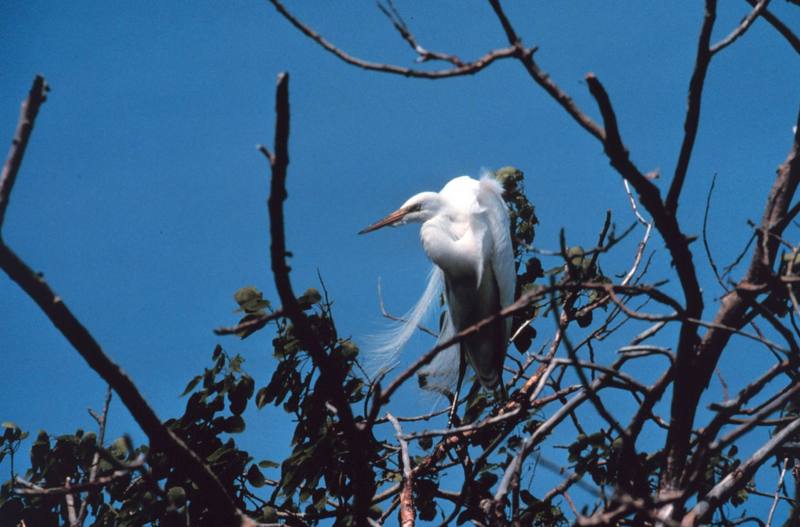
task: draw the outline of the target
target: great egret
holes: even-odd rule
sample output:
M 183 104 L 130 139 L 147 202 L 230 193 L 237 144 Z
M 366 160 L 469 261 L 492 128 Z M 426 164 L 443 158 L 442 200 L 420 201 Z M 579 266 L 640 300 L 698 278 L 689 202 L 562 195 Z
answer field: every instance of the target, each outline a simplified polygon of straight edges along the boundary
M 451 180 L 438 192 L 422 192 L 410 198 L 396 211 L 362 230 L 359 234 L 371 232 L 386 226 L 397 226 L 409 223 L 422 223 L 420 233 L 423 248 L 434 265 L 425 293 L 406 319 L 405 325 L 380 349 L 388 363 L 409 338 L 438 292 L 443 276 L 447 309 L 444 326 L 439 337 L 440 342 L 513 303 L 516 277 L 513 252 L 510 238 L 508 209 L 502 197 L 502 186 L 494 179 L 485 175 L 479 180 L 464 175 Z M 456 360 L 459 364 L 453 412 L 458 398 L 466 366 L 465 358 L 475 371 L 482 386 L 490 389 L 502 384 L 502 365 L 511 328 L 511 318 L 506 318 L 486 327 L 462 341 L 459 345 L 441 353 L 429 369 L 428 375 L 454 371 Z

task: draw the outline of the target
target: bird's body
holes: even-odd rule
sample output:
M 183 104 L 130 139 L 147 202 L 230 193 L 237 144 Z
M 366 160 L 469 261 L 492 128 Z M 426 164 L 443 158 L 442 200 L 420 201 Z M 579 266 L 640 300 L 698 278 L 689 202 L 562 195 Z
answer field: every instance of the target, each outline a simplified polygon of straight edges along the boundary
M 407 200 L 400 209 L 362 231 L 369 232 L 388 225 L 394 226 L 412 222 L 422 223 L 420 233 L 423 248 L 429 258 L 440 271 L 435 270 L 425 295 L 405 323 L 413 330 L 435 295 L 431 294 L 439 277 L 443 278 L 448 311 L 440 337 L 442 341 L 492 315 L 513 302 L 516 276 L 509 230 L 508 208 L 502 198 L 502 188 L 498 182 L 485 176 L 479 181 L 465 175 L 449 181 L 439 193 L 423 192 Z M 429 372 L 435 374 L 448 368 L 454 371 L 461 356 L 461 376 L 464 357 L 471 364 L 484 388 L 493 388 L 501 381 L 503 360 L 510 331 L 510 318 L 505 318 L 488 325 L 461 342 L 454 353 L 442 355 Z M 392 344 L 399 350 L 411 333 L 405 330 Z

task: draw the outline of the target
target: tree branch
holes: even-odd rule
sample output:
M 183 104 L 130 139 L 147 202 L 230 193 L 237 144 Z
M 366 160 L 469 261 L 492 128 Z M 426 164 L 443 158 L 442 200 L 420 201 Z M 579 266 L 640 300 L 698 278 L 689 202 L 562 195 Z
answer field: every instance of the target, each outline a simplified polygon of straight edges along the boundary
M 509 58 L 515 56 L 518 52 L 517 48 L 511 47 L 491 51 L 472 62 L 466 63 L 449 69 L 429 71 L 402 67 L 394 65 L 371 62 L 350 55 L 328 41 L 315 31 L 291 14 L 279 0 L 269 0 L 279 13 L 304 34 L 332 54 L 347 63 L 366 70 L 399 75 L 407 77 L 430 79 L 438 79 L 476 74 L 497 60 Z M 436 58 L 442 58 L 445 54 L 437 54 Z
M 684 518 L 681 523 L 682 527 L 692 527 L 697 525 L 708 517 L 735 492 L 744 486 L 750 480 L 761 465 L 770 458 L 773 452 L 785 442 L 789 440 L 800 428 L 800 417 L 774 434 L 771 439 L 755 452 L 749 459 L 745 461 L 735 470 L 730 473 L 707 493 Z
M 288 148 L 290 113 L 288 84 L 289 78 L 288 73 L 281 73 L 278 77 L 275 103 L 276 113 L 274 153 L 268 156 L 271 168 L 270 194 L 268 202 L 271 244 L 270 249 L 272 269 L 278 293 L 282 303 L 282 310 L 293 324 L 295 333 L 307 348 L 315 364 L 320 369 L 320 377 L 317 382 L 318 389 L 324 389 L 333 401 L 349 446 L 347 456 L 350 475 L 354 490 L 355 522 L 360 525 L 366 522 L 372 498 L 375 492 L 374 476 L 368 460 L 367 430 L 357 427 L 350 405 L 341 388 L 345 373 L 336 359 L 326 354 L 315 331 L 297 301 L 289 277 L 290 269 L 286 262 L 286 252 L 283 210 L 283 203 L 287 197 L 285 186 L 289 161 Z
M 716 16 L 717 0 L 706 0 L 704 18 L 698 40 L 694 70 L 690 81 L 687 108 L 684 124 L 684 135 L 673 179 L 669 189 L 665 203 L 665 208 L 670 214 L 675 215 L 677 211 L 679 198 L 688 168 L 698 129 L 703 88 L 705 79 L 712 55 L 709 45 Z
M 163 424 L 124 371 L 108 357 L 94 338 L 73 314 L 60 297 L 55 294 L 39 273 L 34 273 L 0 238 L 0 267 L 34 301 L 53 324 L 100 377 L 113 387 L 136 421 L 150 440 L 152 447 L 164 451 L 173 462 L 174 469 L 192 479 L 207 499 L 208 506 L 220 520 L 229 523 L 244 524 L 250 521 L 238 508 L 217 477 L 187 445 Z M 32 118 L 43 100 L 46 83 L 42 77 L 36 77 L 31 95 L 25 103 L 18 128 L 21 133 L 20 142 L 15 141 L 9 159 L 4 167 L 0 190 L 3 202 L 0 206 L 5 209 L 33 124 Z
M 11 191 L 16 180 L 16 177 L 24 157 L 25 151 L 41 105 L 45 102 L 49 87 L 42 76 L 36 75 L 26 100 L 21 104 L 20 116 L 12 143 L 0 177 L 0 239 L 2 235 L 2 228 L 6 211 L 8 206 Z
M 748 30 L 757 17 L 765 10 L 770 0 L 760 0 L 751 11 L 732 32 L 721 41 L 711 47 L 710 52 L 712 55 L 720 51 L 731 44 Z
M 502 8 L 498 0 L 488 0 L 500 22 L 508 40 L 512 47 L 518 50 L 517 58 L 521 61 L 526 70 L 534 81 L 540 86 L 582 127 L 592 135 L 601 141 L 605 138 L 603 129 L 581 110 L 570 96 L 554 82 L 546 72 L 541 69 L 534 59 L 535 48 L 525 49 L 520 39 Z
M 392 414 L 387 413 L 386 417 L 392 424 L 395 429 L 396 433 L 401 449 L 401 456 L 403 475 L 402 488 L 400 494 L 400 517 L 401 527 L 414 527 L 416 514 L 415 511 L 413 497 L 413 482 L 414 472 L 412 471 L 407 441 L 404 436 L 399 422 Z
M 760 16 L 777 30 L 786 40 L 792 47 L 796 53 L 800 54 L 800 38 L 794 34 L 788 26 L 787 26 L 769 10 L 765 8 L 760 14 Z M 757 4 L 757 0 L 746 0 L 750 5 L 755 7 Z

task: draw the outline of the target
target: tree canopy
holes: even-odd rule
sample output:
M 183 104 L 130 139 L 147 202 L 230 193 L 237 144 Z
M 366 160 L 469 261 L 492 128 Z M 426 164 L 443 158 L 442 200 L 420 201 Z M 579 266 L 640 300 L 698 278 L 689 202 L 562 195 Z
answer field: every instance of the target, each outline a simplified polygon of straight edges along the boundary
M 548 72 L 499 0 L 488 2 L 507 42 L 472 61 L 424 47 L 392 1 L 378 6 L 418 61 L 411 67 L 361 59 L 326 39 L 277 0 L 270 0 L 277 12 L 309 40 L 349 65 L 379 74 L 432 80 L 490 74 L 498 63 L 513 63 L 598 145 L 617 178 L 628 209 L 609 211 L 589 235 L 574 236 L 561 229 L 556 240 L 535 237 L 540 219 L 526 189 L 526 166 L 505 166 L 490 173 L 504 186 L 517 272 L 517 300 L 488 319 L 416 354 L 411 361 L 376 375 L 364 368 L 370 346 L 337 324 L 335 298 L 348 292 L 327 289 L 324 279 L 295 288 L 287 230 L 287 183 L 293 178 L 289 160 L 315 153 L 290 149 L 292 111 L 289 72 L 277 75 L 273 144 L 259 147 L 268 171 L 269 260 L 276 295 L 246 284 L 233 293 L 239 321 L 215 331 L 221 338 L 201 372 L 174 372 L 186 378 L 184 414 L 164 419 L 43 276 L 20 256 L 1 234 L 15 227 L 5 214 L 38 116 L 50 106 L 48 81 L 37 75 L 25 100 L 0 181 L 0 265 L 109 387 L 101 411 L 90 411 L 98 429 L 32 433 L 9 421 L 2 424 L 0 459 L 11 475 L 0 489 L 1 525 L 380 525 L 384 524 L 567 525 L 793 525 L 800 522 L 800 417 L 798 413 L 798 258 L 797 231 L 800 131 L 784 137 L 786 158 L 774 160 L 775 177 L 753 180 L 751 200 L 761 200 L 763 215 L 749 226 L 748 240 L 729 262 L 717 262 L 707 239 L 715 178 L 710 179 L 699 226 L 681 216 L 695 151 L 705 97 L 704 84 L 711 64 L 749 36 L 753 24 L 764 24 L 799 55 L 800 41 L 763 0 L 753 1 L 745 17 L 716 40 L 717 1 L 705 0 L 674 171 L 666 175 L 640 166 L 625 137 L 625 121 L 615 108 L 624 96 L 609 92 L 598 74 L 586 73 L 582 84 L 596 107 L 584 109 Z M 399 394 L 427 388 L 420 372 L 438 353 L 500 317 L 511 317 L 514 330 L 505 364 L 506 401 L 474 385 L 459 401 L 456 422 L 447 427 L 446 389 L 432 411 L 418 415 L 394 415 Z M 279 425 L 294 429 L 286 457 L 245 450 L 239 440 L 267 408 L 285 414 Z M 271 337 L 272 369 L 255 372 L 228 344 L 257 334 Z M 147 438 L 105 437 L 111 397 L 119 397 Z M 719 368 L 726 361 L 736 361 L 742 347 L 757 356 L 744 383 L 727 383 Z M 380 302 L 385 319 L 399 319 Z M 419 331 L 437 334 L 436 325 Z

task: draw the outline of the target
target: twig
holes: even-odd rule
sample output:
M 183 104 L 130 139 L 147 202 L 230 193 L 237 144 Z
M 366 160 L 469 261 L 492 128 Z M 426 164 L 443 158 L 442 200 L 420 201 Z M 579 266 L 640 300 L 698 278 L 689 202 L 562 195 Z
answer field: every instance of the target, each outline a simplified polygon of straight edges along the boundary
M 275 103 L 276 111 L 274 153 L 268 156 L 271 168 L 270 191 L 268 202 L 271 246 L 270 251 L 271 266 L 283 310 L 294 326 L 296 333 L 304 342 L 314 363 L 320 369 L 319 386 L 326 386 L 337 412 L 348 445 L 346 465 L 354 488 L 354 514 L 356 524 L 363 524 L 368 516 L 369 509 L 375 490 L 374 476 L 367 458 L 369 449 L 366 444 L 368 428 L 359 428 L 356 424 L 349 401 L 341 388 L 345 371 L 332 361 L 338 360 L 326 354 L 314 329 L 298 303 L 289 278 L 289 267 L 286 261 L 287 253 L 285 239 L 283 204 L 287 197 L 285 185 L 289 160 L 288 148 L 290 117 L 288 82 L 288 73 L 282 73 L 278 76 Z M 375 405 L 376 412 L 380 405 Z
M 731 472 L 710 490 L 692 509 L 684 518 L 681 523 L 682 527 L 692 527 L 703 521 L 719 506 L 727 500 L 729 496 L 735 492 L 750 480 L 758 469 L 772 454 L 776 449 L 795 434 L 800 428 L 800 417 L 778 431 L 760 448 L 748 459 L 741 464 L 736 470 Z
M 761 17 L 765 19 L 770 24 L 781 34 L 792 47 L 796 53 L 800 54 L 800 39 L 791 30 L 788 26 L 787 26 L 771 12 L 765 8 L 761 14 Z M 752 6 L 756 6 L 756 0 L 745 0 Z
M 541 87 L 583 128 L 592 135 L 601 141 L 605 140 L 605 134 L 602 128 L 580 109 L 571 97 L 553 81 L 549 74 L 542 70 L 534 59 L 535 48 L 525 49 L 522 45 L 521 40 L 514 30 L 512 25 L 502 8 L 499 0 L 489 0 L 491 6 L 495 12 L 512 47 L 519 50 L 517 57 L 521 62 L 533 80 Z
M 214 329 L 214 333 L 219 336 L 232 335 L 239 335 L 244 334 L 249 335 L 264 327 L 270 322 L 286 316 L 286 315 L 282 310 L 278 310 L 271 313 L 263 314 L 230 327 L 221 327 Z
M 751 11 L 732 32 L 719 42 L 710 48 L 710 52 L 712 55 L 720 51 L 731 44 L 745 33 L 756 19 L 759 16 L 765 11 L 770 0 L 760 0 Z
M 89 412 L 98 424 L 97 448 L 103 449 L 106 429 L 107 419 L 113 392 L 111 386 L 108 384 L 102 412 L 98 415 L 89 408 Z M 100 457 L 99 449 L 94 455 L 90 471 L 89 482 L 96 481 Z M 84 500 L 81 504 L 76 523 L 77 525 L 82 526 L 86 518 L 88 511 L 88 501 Z
M 782 488 L 789 461 L 789 458 L 784 458 L 778 481 L 776 485 L 776 489 L 774 495 L 773 501 L 770 507 L 766 523 L 766 527 L 770 527 L 779 501 L 780 493 L 781 488 Z
M 387 5 L 378 2 L 378 7 L 391 22 L 400 35 L 418 55 L 417 62 L 426 62 L 432 60 L 436 60 L 448 62 L 457 67 L 463 67 L 464 63 L 457 56 L 445 53 L 430 51 L 419 44 L 416 39 L 399 13 L 392 0 L 388 0 Z
M 69 475 L 65 480 L 64 488 L 67 492 L 64 496 L 67 512 L 67 518 L 70 526 L 73 527 L 77 526 L 77 516 L 75 506 L 75 502 L 74 495 L 71 491 Z
M 391 422 L 395 429 L 398 440 L 400 444 L 403 475 L 402 487 L 399 498 L 400 506 L 400 521 L 402 527 L 414 527 L 415 521 L 415 511 L 413 499 L 413 478 L 414 474 L 412 468 L 408 448 L 408 444 L 403 434 L 400 424 L 392 414 L 387 413 L 386 418 Z
M 708 219 L 712 195 L 715 187 L 716 178 L 716 174 L 712 177 L 712 181 L 707 194 L 703 220 L 702 233 L 702 239 L 707 259 L 718 282 L 726 294 L 729 291 L 721 277 L 716 264 L 714 261 L 709 245 L 707 231 Z
M 64 486 L 44 488 L 33 484 L 20 478 L 16 478 L 15 485 L 22 486 L 26 488 L 15 488 L 14 492 L 21 495 L 42 496 L 71 496 L 83 492 L 95 491 L 102 488 L 119 479 L 129 476 L 132 471 L 144 466 L 144 456 L 140 455 L 137 459 L 125 465 L 126 468 L 117 470 L 106 476 L 97 477 L 95 480 L 82 483 L 77 483 L 71 484 L 68 479 Z
M 387 311 L 384 304 L 382 292 L 380 277 L 377 282 L 377 291 L 379 303 L 379 306 L 382 316 L 390 320 L 404 323 L 408 321 L 401 317 L 394 316 Z M 436 338 L 439 337 L 437 333 L 422 325 L 418 323 L 417 327 L 419 330 L 424 332 Z
M 0 237 L 11 192 L 24 156 L 26 148 L 38 114 L 40 106 L 45 102 L 49 88 L 43 76 L 37 75 L 34 79 L 28 96 L 21 106 L 19 119 L 11 146 L 0 177 Z
M 709 50 L 711 35 L 716 17 L 717 0 L 706 0 L 704 17 L 698 40 L 694 70 L 690 81 L 686 114 L 684 124 L 684 135 L 674 175 L 665 202 L 665 209 L 674 216 L 677 211 L 679 198 L 684 182 L 696 137 L 698 128 L 704 83 L 712 55 L 710 48 Z
M 491 51 L 474 61 L 448 69 L 431 71 L 414 69 L 388 64 L 384 64 L 366 61 L 348 54 L 328 41 L 319 34 L 290 13 L 279 0 L 269 0 L 281 15 L 304 34 L 326 50 L 345 62 L 354 66 L 367 70 L 393 74 L 409 77 L 428 79 L 437 79 L 462 76 L 475 74 L 484 69 L 497 60 L 509 58 L 514 56 L 519 52 L 515 46 Z

